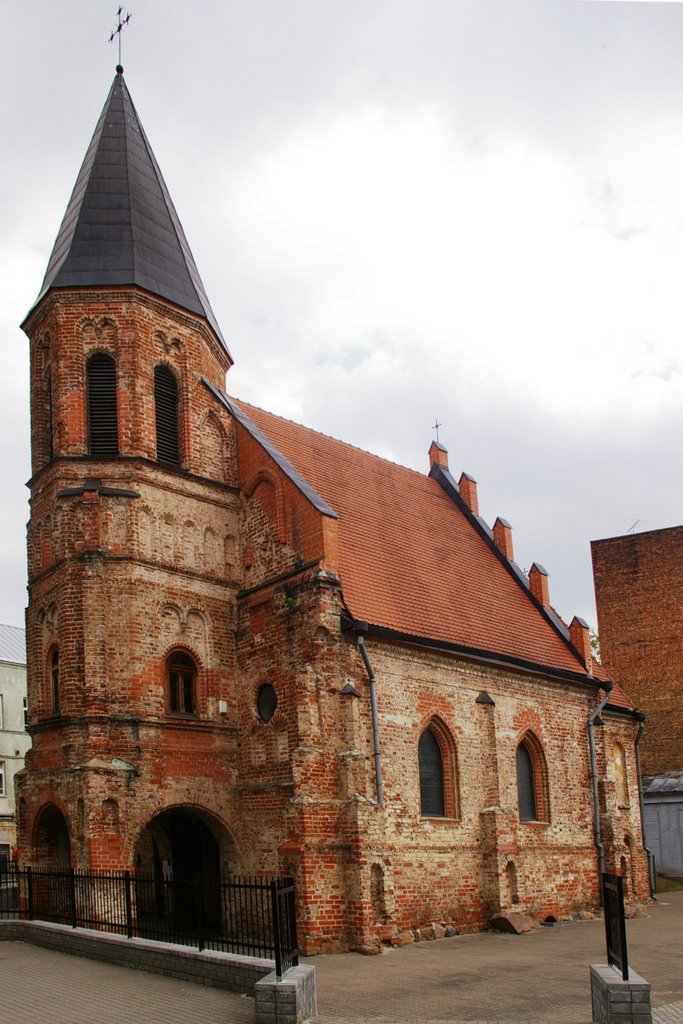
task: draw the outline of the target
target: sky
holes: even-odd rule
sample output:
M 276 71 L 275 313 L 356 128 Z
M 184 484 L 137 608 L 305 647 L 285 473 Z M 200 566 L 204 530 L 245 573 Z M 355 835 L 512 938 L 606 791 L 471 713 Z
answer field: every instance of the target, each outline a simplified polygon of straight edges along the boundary
M 121 43 L 126 82 L 175 204 L 234 363 L 227 380 L 228 393 L 426 474 L 436 420 L 456 480 L 464 470 L 478 481 L 480 511 L 490 525 L 499 514 L 512 524 L 516 560 L 526 571 L 536 560 L 548 570 L 552 604 L 568 622 L 576 613 L 596 626 L 589 541 L 683 523 L 683 291 L 683 3 L 630 0 L 276 0 L 133 0 Z M 30 468 L 27 340 L 18 327 L 37 295 L 78 171 L 116 70 L 116 3 L 99 0 L 0 0 L 4 39 L 0 115 L 0 450 L 5 482 L 0 497 L 0 622 L 22 626 L 26 601 L 25 544 Z

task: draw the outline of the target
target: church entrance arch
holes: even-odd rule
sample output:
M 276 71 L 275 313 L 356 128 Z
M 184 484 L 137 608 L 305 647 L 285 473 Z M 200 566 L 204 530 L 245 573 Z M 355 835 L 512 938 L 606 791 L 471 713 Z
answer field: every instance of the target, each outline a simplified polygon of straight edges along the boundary
M 135 849 L 135 869 L 140 879 L 148 879 L 151 884 L 149 890 L 141 889 L 138 895 L 139 913 L 143 913 L 149 925 L 155 920 L 160 927 L 172 927 L 175 932 L 195 932 L 200 925 L 210 933 L 219 927 L 221 908 L 221 895 L 219 885 L 222 876 L 234 871 L 236 866 L 236 846 L 228 829 L 218 818 L 201 808 L 193 806 L 175 806 L 158 813 L 142 830 Z M 142 898 L 143 891 L 147 892 L 146 898 Z

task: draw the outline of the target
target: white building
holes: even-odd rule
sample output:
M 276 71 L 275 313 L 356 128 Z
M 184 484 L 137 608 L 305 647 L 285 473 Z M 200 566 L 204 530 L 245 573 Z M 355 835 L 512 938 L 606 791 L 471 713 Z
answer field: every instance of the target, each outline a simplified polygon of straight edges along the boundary
M 31 742 L 26 729 L 27 717 L 26 648 L 24 629 L 0 624 L 0 867 L 11 858 L 12 850 L 16 845 L 16 828 L 14 782 L 15 775 L 24 765 L 24 759 Z

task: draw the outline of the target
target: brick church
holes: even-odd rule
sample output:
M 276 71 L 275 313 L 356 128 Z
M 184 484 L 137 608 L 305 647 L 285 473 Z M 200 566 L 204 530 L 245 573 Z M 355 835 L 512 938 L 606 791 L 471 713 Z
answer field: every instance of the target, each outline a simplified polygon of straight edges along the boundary
M 232 362 L 174 207 L 119 67 L 76 182 L 38 298 L 22 326 L 30 339 L 32 460 L 27 628 L 31 751 L 17 787 L 22 865 L 141 870 L 173 878 L 239 873 L 288 873 L 296 878 L 301 947 L 308 953 L 403 943 L 434 924 L 480 929 L 499 908 L 518 907 L 542 918 L 597 904 L 600 866 L 624 872 L 629 894 L 646 897 L 650 889 L 641 833 L 636 748 L 642 722 L 626 696 L 592 660 L 587 626 L 577 617 L 567 627 L 550 605 L 547 572 L 536 564 L 526 576 L 514 561 L 511 528 L 502 518 L 491 529 L 478 514 L 476 482 L 464 472 L 456 482 L 443 446 L 433 443 L 420 474 L 227 396 L 224 383 Z

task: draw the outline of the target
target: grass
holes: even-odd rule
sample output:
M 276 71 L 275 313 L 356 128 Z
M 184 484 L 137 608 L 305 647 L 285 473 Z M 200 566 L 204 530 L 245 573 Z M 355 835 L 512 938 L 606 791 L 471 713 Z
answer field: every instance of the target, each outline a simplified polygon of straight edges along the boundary
M 679 891 L 683 891 L 683 879 L 679 878 L 672 878 L 657 874 L 656 879 L 656 893 L 661 893 Z

